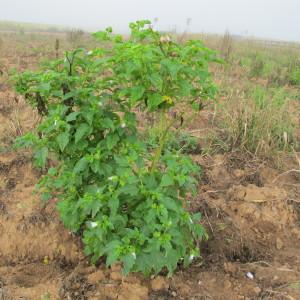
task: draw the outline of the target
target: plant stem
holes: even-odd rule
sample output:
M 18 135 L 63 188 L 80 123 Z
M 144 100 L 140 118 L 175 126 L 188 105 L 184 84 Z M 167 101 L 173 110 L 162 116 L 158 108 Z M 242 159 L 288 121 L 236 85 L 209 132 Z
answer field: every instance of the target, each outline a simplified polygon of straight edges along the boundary
M 176 121 L 176 119 L 173 120 L 168 123 L 170 124 L 167 124 L 166 112 L 162 110 L 160 116 L 160 120 L 159 129 L 161 134 L 160 135 L 158 148 L 157 146 L 152 162 L 150 170 L 150 175 L 151 173 L 152 175 L 156 168 L 161 156 L 163 148 L 165 144 L 167 135 L 170 129 Z

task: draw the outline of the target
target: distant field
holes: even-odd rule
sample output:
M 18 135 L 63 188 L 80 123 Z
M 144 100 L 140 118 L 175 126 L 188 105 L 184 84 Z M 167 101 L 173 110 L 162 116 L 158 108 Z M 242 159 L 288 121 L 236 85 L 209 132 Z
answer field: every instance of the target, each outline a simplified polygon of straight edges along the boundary
M 35 23 L 16 22 L 12 21 L 1 21 L 0 19 L 0 31 L 6 31 L 27 32 L 64 32 L 70 30 L 70 28 L 62 26 L 56 25 L 41 24 Z

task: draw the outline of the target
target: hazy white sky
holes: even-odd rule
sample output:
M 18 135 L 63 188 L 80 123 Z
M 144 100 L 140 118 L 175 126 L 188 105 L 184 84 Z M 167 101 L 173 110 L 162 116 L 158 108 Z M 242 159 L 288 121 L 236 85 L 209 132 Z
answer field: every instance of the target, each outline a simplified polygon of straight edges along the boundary
M 115 30 L 125 32 L 130 21 L 147 18 L 151 20 L 158 18 L 157 28 L 164 30 L 172 29 L 176 27 L 179 32 L 185 28 L 187 18 L 191 18 L 189 30 L 193 32 L 201 32 L 222 33 L 227 29 L 234 34 L 253 35 L 267 38 L 300 41 L 300 0 L 0 0 L 0 19 L 7 20 L 67 25 L 89 29 L 100 29 L 107 26 L 112 26 Z

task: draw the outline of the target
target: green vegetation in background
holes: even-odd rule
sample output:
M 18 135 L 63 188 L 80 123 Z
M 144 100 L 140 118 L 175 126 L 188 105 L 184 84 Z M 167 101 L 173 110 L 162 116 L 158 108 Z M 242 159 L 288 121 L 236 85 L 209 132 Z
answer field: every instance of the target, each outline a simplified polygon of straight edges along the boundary
M 244 99 L 232 99 L 227 103 L 220 103 L 220 108 L 224 113 L 220 125 L 227 133 L 227 140 L 226 144 L 230 145 L 231 149 L 241 148 L 257 155 L 266 155 L 271 156 L 272 152 L 277 151 L 291 150 L 296 142 L 293 137 L 293 124 L 287 112 L 287 107 L 289 99 L 288 95 L 284 89 L 280 88 L 267 89 L 259 86 L 251 86 L 244 96 Z M 239 101 L 239 103 L 234 102 Z

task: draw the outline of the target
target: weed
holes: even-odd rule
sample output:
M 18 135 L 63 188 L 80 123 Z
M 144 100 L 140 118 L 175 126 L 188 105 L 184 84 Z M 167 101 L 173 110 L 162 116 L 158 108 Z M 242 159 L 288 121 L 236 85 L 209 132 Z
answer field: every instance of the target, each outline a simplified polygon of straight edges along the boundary
M 72 46 L 72 48 L 75 48 L 79 46 L 79 45 L 82 41 L 84 35 L 84 31 L 83 31 L 79 29 L 73 29 L 67 33 L 67 39 Z
M 105 257 L 108 266 L 118 262 L 122 262 L 124 274 L 134 271 L 140 271 L 147 275 L 167 269 L 170 275 L 181 260 L 187 266 L 199 252 L 198 244 L 207 236 L 200 222 L 201 214 L 191 214 L 186 210 L 188 196 L 196 193 L 196 176 L 200 169 L 186 155 L 166 149 L 168 137 L 175 123 L 181 120 L 182 114 L 174 118 L 169 115 L 170 109 L 183 102 L 199 109 L 204 101 L 214 96 L 216 89 L 212 82 L 208 68 L 210 62 L 218 61 L 213 51 L 204 47 L 201 41 L 194 40 L 179 44 L 153 30 L 149 21 L 130 23 L 131 35 L 128 40 L 113 34 L 111 28 L 95 33 L 94 37 L 104 43 L 109 43 L 110 47 L 98 48 L 88 51 L 81 49 L 66 53 L 65 59 L 50 62 L 43 71 L 15 74 L 16 90 L 25 96 L 28 102 L 37 109 L 44 119 L 35 132 L 30 133 L 17 140 L 18 147 L 31 146 L 35 151 L 35 163 L 44 169 L 49 155 L 54 155 L 58 163 L 57 167 L 48 169 L 48 174 L 41 179 L 39 186 L 43 199 L 47 200 L 54 196 L 58 198 L 58 209 L 65 226 L 75 232 L 82 231 L 86 254 L 96 263 L 101 257 Z M 147 144 L 140 136 L 135 112 L 136 108 L 156 115 L 158 132 L 153 149 L 149 151 Z
M 263 75 L 265 64 L 263 57 L 259 54 L 257 53 L 253 56 L 252 61 L 250 68 L 249 76 L 252 77 L 259 77 Z
M 245 149 L 255 154 L 270 155 L 272 151 L 288 150 L 293 143 L 293 125 L 290 119 L 286 113 L 287 101 L 284 90 L 279 89 L 268 91 L 258 86 L 246 93 L 245 99 L 231 99 L 227 106 L 221 105 L 221 109 L 224 113 L 222 127 L 226 129 L 228 142 L 231 149 L 238 148 Z
M 224 35 L 221 42 L 221 53 L 223 58 L 227 63 L 230 62 L 232 54 L 233 48 L 233 39 L 230 34 L 229 31 L 226 31 L 224 34 Z

